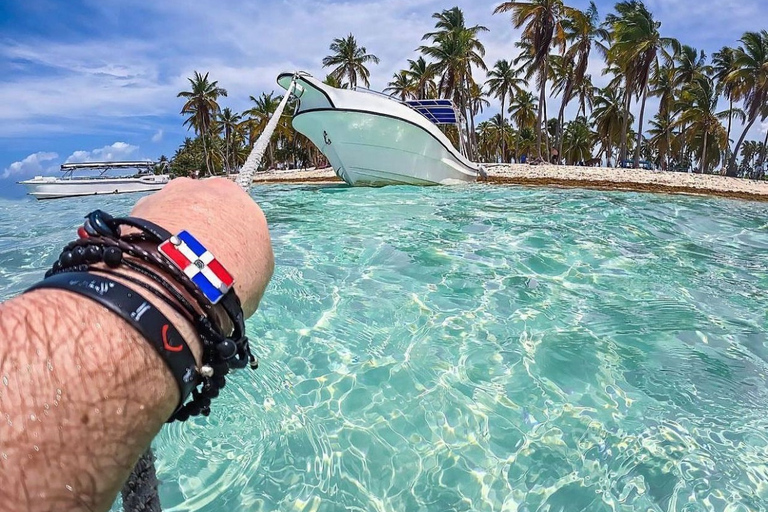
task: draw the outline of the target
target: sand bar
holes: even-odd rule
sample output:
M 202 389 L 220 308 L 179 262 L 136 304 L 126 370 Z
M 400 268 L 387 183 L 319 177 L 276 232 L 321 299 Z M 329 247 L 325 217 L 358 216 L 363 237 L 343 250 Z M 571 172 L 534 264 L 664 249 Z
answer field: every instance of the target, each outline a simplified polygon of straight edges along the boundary
M 749 200 L 768 201 L 768 181 L 758 181 L 714 175 L 599 167 L 559 166 L 546 164 L 533 166 L 525 164 L 485 164 L 488 174 L 487 183 L 505 185 L 548 186 L 649 192 L 711 195 Z M 301 183 L 313 184 L 342 182 L 330 168 L 305 170 L 268 172 L 259 174 L 253 179 L 256 184 L 278 184 Z

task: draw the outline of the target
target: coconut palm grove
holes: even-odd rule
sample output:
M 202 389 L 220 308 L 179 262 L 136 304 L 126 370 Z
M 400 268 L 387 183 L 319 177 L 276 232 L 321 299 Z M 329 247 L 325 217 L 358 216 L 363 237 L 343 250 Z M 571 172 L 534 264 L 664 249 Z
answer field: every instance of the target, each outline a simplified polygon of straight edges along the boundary
M 535 0 L 528 2 L 507 1 L 495 7 L 493 14 L 508 17 L 514 28 L 522 30 L 521 39 L 509 41 L 509 58 L 487 63 L 482 39 L 488 28 L 472 23 L 457 6 L 433 14 L 435 29 L 414 42 L 415 52 L 380 90 L 400 100 L 450 98 L 462 114 L 469 138 L 469 158 L 485 162 L 517 162 L 535 158 L 556 164 L 638 167 L 762 178 L 768 154 L 768 132 L 765 140 L 746 140 L 748 132 L 758 122 L 768 118 L 768 30 L 748 31 L 735 43 L 710 55 L 667 33 L 642 0 L 616 2 L 612 12 L 600 13 L 593 2 L 585 11 L 569 7 L 560 0 Z M 279 103 L 281 96 L 273 90 L 250 97 L 252 107 L 241 114 L 220 106 L 228 91 L 208 73 L 195 72 L 188 89 L 178 94 L 185 102 L 180 112 L 195 136 L 185 139 L 169 163 L 175 175 L 209 175 L 235 172 L 244 162 L 251 148 Z M 331 41 L 328 56 L 322 60 L 326 84 L 342 88 L 371 87 L 369 67 L 380 63 L 373 50 L 351 33 Z M 263 168 L 325 166 L 323 156 L 305 137 L 292 131 L 289 105 L 270 143 Z M 604 87 L 595 87 L 589 69 L 599 69 L 611 81 Z M 500 101 L 501 110 L 489 112 L 489 97 Z

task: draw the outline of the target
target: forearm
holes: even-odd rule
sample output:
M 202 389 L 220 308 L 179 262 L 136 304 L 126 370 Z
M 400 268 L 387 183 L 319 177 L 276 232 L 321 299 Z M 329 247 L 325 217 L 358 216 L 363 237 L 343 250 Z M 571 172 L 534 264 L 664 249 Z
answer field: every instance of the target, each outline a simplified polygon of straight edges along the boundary
M 43 290 L 27 294 L 0 305 L 0 417 L 0 509 L 17 510 L 107 510 L 136 461 L 173 411 L 179 400 L 178 389 L 170 373 L 151 345 L 123 320 L 94 302 L 67 292 Z
M 36 290 L 0 305 L 0 511 L 11 510 L 59 511 L 108 509 L 133 466 L 180 401 L 177 384 L 152 345 L 119 316 L 87 298 L 64 291 Z M 247 317 L 255 311 L 270 278 L 274 264 L 265 217 L 257 205 L 232 182 L 216 179 L 203 182 L 175 179 L 161 191 L 139 201 L 131 214 L 159 224 L 172 232 L 190 228 L 234 278 L 234 287 Z M 164 313 L 185 339 L 200 363 L 201 346 L 191 324 L 149 293 L 125 282 Z

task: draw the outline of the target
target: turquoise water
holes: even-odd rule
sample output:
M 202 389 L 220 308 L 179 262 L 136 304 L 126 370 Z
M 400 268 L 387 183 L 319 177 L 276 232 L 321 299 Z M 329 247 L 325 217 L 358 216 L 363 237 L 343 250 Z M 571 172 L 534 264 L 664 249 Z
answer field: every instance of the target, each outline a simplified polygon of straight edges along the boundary
M 163 504 L 167 510 L 444 511 L 768 510 L 768 401 L 767 382 L 768 205 L 706 198 L 588 191 L 474 186 L 463 188 L 408 188 L 362 189 L 303 187 L 268 187 L 254 190 L 270 222 L 278 267 L 261 309 L 247 324 L 262 368 L 233 377 L 209 418 L 168 426 L 155 441 Z M 11 297 L 38 278 L 88 210 L 100 206 L 117 213 L 126 213 L 135 195 L 101 199 L 0 203 L 0 279 L 3 297 Z M 19 219 L 29 218 L 29 232 L 18 232 Z

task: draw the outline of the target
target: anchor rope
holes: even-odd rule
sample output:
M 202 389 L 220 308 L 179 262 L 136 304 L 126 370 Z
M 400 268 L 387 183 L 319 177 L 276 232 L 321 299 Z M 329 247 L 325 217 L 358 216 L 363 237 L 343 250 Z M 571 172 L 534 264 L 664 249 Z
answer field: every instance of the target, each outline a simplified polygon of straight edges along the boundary
M 276 128 L 283 111 L 292 93 L 296 86 L 295 76 L 277 108 L 270 119 L 265 128 L 257 140 L 246 161 L 242 167 L 236 182 L 242 189 L 248 192 L 252 184 L 254 175 L 260 166 L 272 135 Z

